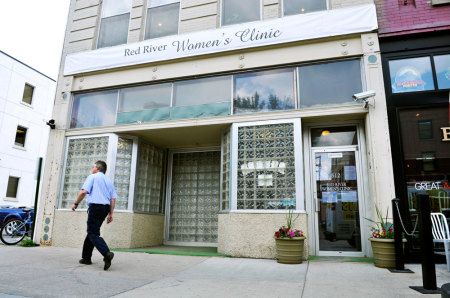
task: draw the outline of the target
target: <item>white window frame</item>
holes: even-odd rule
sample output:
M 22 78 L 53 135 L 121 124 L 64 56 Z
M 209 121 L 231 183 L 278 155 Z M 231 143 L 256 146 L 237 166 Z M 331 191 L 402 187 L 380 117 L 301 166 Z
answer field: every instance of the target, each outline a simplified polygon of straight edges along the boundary
M 285 0 L 282 0 L 281 3 L 281 13 L 282 17 L 285 17 L 293 16 L 295 15 L 288 15 L 286 16 L 284 13 L 284 4 Z M 326 10 L 330 10 L 330 2 L 329 0 L 325 0 L 326 2 L 326 8 L 327 6 Z M 299 15 L 301 15 L 301 14 L 297 14 Z M 296 13 L 295 16 L 296 14 L 297 15 Z
M 237 189 L 238 169 L 237 165 L 238 161 L 237 157 L 238 155 L 238 130 L 240 127 L 253 126 L 291 123 L 294 125 L 294 136 L 295 180 L 296 204 L 295 213 L 306 213 L 305 209 L 304 190 L 303 166 L 302 153 L 303 148 L 302 141 L 302 132 L 300 118 L 294 118 L 292 119 L 272 120 L 241 123 L 234 123 L 231 128 L 231 163 L 230 170 L 231 176 L 230 187 L 231 185 L 230 194 L 230 208 L 229 212 L 242 213 L 287 213 L 289 210 L 271 209 L 260 209 L 256 210 L 250 209 L 237 209 Z
M 143 39 L 145 40 L 149 40 L 153 38 L 145 39 L 145 37 L 147 32 L 146 32 L 148 16 L 148 13 L 150 9 L 163 6 L 170 5 L 176 3 L 180 3 L 178 15 L 178 19 L 177 34 L 180 34 L 181 6 L 181 0 L 147 0 L 147 5 L 145 13 L 145 18 L 143 28 Z
M 264 7 L 263 0 L 259 0 L 260 12 L 259 20 L 252 21 L 240 23 L 232 24 L 227 25 L 223 24 L 223 19 L 224 5 L 224 1 L 227 1 L 225 0 L 220 0 L 220 17 L 219 15 L 220 21 L 220 27 L 224 27 L 228 26 L 239 25 L 251 22 L 263 21 L 263 13 Z
M 99 134 L 79 136 L 75 136 L 67 137 L 65 142 L 65 146 L 63 160 L 63 165 L 60 177 L 60 187 L 59 191 L 57 209 L 62 210 L 68 210 L 70 209 L 61 208 L 62 202 L 64 183 L 64 174 L 66 169 L 66 165 L 68 150 L 69 141 L 73 139 L 80 139 L 91 138 L 108 137 L 108 148 L 107 157 L 105 161 L 108 167 L 105 175 L 108 176 L 114 183 L 115 173 L 115 166 L 117 154 L 117 149 L 118 141 L 119 137 L 130 139 L 133 141 L 132 156 L 131 166 L 130 173 L 130 180 L 128 200 L 128 208 L 125 210 L 121 210 L 115 209 L 115 212 L 119 212 L 132 213 L 133 211 L 134 190 L 135 182 L 135 176 L 137 156 L 138 144 L 138 138 L 134 136 L 123 135 L 121 134 L 105 133 L 107 134 Z M 85 209 L 78 209 L 81 210 L 87 210 Z M 82 186 L 80 185 L 80 191 Z
M 95 45 L 96 49 L 99 49 L 98 46 L 100 34 L 100 30 L 103 19 L 106 18 L 114 16 L 118 16 L 116 15 L 112 15 L 107 17 L 103 17 L 103 2 L 104 0 L 101 1 L 102 5 L 100 15 L 100 19 L 97 31 L 97 37 Z M 131 11 L 133 6 L 132 1 L 133 0 L 129 0 L 130 2 L 129 12 L 130 16 L 128 24 L 128 28 L 127 32 L 129 33 L 130 29 L 131 22 Z M 127 34 L 127 40 L 126 45 L 128 42 L 128 36 L 129 34 Z M 107 47 L 103 47 L 101 48 L 105 48 Z M 118 15 L 120 15 L 119 13 Z

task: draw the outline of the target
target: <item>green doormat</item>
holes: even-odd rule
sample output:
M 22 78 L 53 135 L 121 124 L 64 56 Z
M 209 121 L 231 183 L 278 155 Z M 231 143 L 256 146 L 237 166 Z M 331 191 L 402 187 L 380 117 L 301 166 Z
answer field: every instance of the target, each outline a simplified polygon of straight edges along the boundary
M 139 252 L 153 254 L 163 254 L 174 255 L 197 256 L 205 256 L 212 257 L 210 256 L 223 257 L 231 257 L 230 255 L 226 255 L 217 253 L 217 247 L 202 247 L 180 246 L 156 246 L 154 247 L 141 248 L 131 249 L 112 249 L 112 251 L 127 252 Z
M 374 263 L 373 258 L 353 257 L 338 257 L 318 256 L 310 256 L 309 259 L 309 261 L 313 261 L 336 262 L 350 262 L 369 263 Z

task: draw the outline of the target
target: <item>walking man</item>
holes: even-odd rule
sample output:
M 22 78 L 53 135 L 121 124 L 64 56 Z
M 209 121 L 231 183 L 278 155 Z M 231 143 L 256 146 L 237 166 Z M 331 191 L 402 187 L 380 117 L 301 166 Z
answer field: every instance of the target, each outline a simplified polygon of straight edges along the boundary
M 105 174 L 108 167 L 104 161 L 98 160 L 94 165 L 92 170 L 92 174 L 87 177 L 77 198 L 72 208 L 74 212 L 87 194 L 88 215 L 87 224 L 87 235 L 84 242 L 82 254 L 82 259 L 79 260 L 79 263 L 87 265 L 92 264 L 91 259 L 94 246 L 104 256 L 104 271 L 109 268 L 114 255 L 109 249 L 105 241 L 100 235 L 100 228 L 106 217 L 109 225 L 113 220 L 113 213 L 117 196 L 112 182 Z

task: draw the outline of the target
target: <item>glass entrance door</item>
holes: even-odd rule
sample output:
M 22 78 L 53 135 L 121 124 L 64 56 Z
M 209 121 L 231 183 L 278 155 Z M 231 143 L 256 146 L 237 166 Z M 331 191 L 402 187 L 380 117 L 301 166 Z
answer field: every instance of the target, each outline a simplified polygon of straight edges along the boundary
M 358 164 L 357 152 L 355 148 L 335 149 L 331 149 L 313 150 L 314 177 L 314 202 L 316 218 L 316 229 L 319 252 L 361 252 L 361 240 L 360 229 L 358 177 L 357 172 L 359 168 Z
M 166 243 L 178 245 L 206 245 L 217 246 L 217 231 L 220 194 L 220 151 L 207 151 L 205 152 L 174 152 L 170 155 L 172 160 L 169 206 L 168 211 L 169 215 L 168 226 L 168 230 L 166 230 Z

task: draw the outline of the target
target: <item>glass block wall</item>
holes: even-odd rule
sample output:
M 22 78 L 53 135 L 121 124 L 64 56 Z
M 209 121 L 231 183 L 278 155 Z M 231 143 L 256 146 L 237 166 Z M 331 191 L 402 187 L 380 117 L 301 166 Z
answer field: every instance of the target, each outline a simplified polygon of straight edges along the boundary
M 219 205 L 220 177 L 220 151 L 212 151 L 210 152 L 200 152 L 178 153 L 173 153 L 172 179 L 170 213 L 169 232 L 169 241 L 182 242 L 192 242 L 217 243 L 217 232 Z
M 230 130 L 227 130 L 222 137 L 222 182 L 221 205 L 221 210 L 230 210 L 230 172 L 231 156 L 230 151 L 231 153 L 230 142 Z
M 95 137 L 91 138 L 69 139 L 64 176 L 64 184 L 62 194 L 61 208 L 71 208 L 87 176 L 91 174 L 92 168 L 95 161 L 100 160 L 106 161 L 107 157 L 109 137 Z M 86 200 L 83 200 L 79 207 L 82 208 L 86 208 Z
M 163 191 L 162 187 L 163 177 L 164 155 L 164 151 L 144 142 L 140 142 L 139 146 L 135 184 L 134 203 L 134 211 L 154 213 L 163 213 Z
M 293 123 L 238 127 L 238 148 L 237 209 L 285 209 L 289 206 L 295 206 L 295 178 L 294 135 L 294 127 Z
M 114 185 L 116 192 L 118 196 L 115 207 L 119 210 L 125 210 L 128 208 L 128 204 L 130 181 L 131 172 L 132 156 L 133 142 L 132 140 L 119 137 L 118 141 L 117 150 L 115 170 L 114 179 Z

